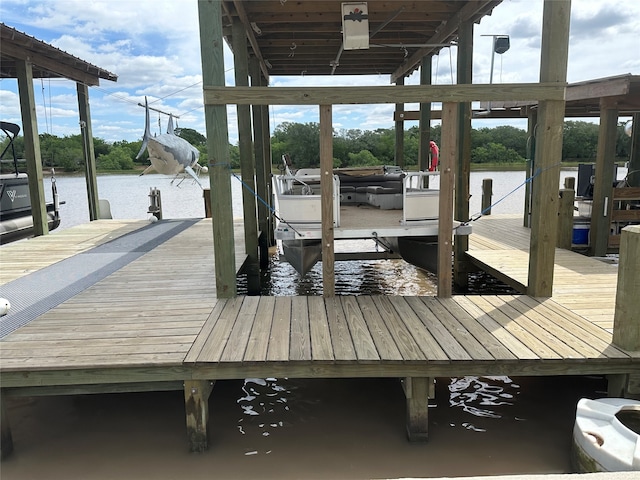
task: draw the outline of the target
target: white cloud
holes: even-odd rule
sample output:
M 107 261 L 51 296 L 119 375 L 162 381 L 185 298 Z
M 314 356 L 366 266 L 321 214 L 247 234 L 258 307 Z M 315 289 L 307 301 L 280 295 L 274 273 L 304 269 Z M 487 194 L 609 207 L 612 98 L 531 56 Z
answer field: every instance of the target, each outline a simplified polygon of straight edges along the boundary
M 3 21 L 9 25 L 54 45 L 69 53 L 118 75 L 118 82 L 102 81 L 99 87 L 89 89 L 94 134 L 108 141 L 140 139 L 144 127 L 144 111 L 136 105 L 147 95 L 155 107 L 181 116 L 179 125 L 205 133 L 197 1 L 180 2 L 172 0 L 31 0 L 1 0 Z M 633 0 L 606 2 L 599 0 L 573 0 L 568 72 L 568 80 L 572 82 L 625 73 L 640 74 L 640 57 L 637 53 L 637 40 L 640 36 L 640 2 Z M 489 83 L 492 39 L 481 35 L 510 34 L 511 48 L 505 54 L 495 56 L 494 83 L 535 82 L 539 79 L 543 0 L 505 0 L 475 26 L 473 80 L 477 83 Z M 46 111 L 54 132 L 79 133 L 75 84 L 71 81 L 56 81 L 35 84 L 38 112 Z M 376 129 L 393 127 L 393 105 L 345 106 L 334 107 L 334 121 L 336 128 Z M 386 75 L 358 77 L 336 75 L 331 77 L 272 77 L 271 86 L 302 85 L 387 85 L 390 79 Z M 270 110 L 271 129 L 282 122 L 318 122 L 317 107 L 295 106 L 279 106 Z M 433 61 L 434 83 L 449 84 L 456 73 L 456 47 L 443 50 Z M 15 81 L 5 79 L 0 82 L 0 97 L 3 119 L 21 123 Z M 232 143 L 238 139 L 235 107 L 229 107 L 229 132 Z M 233 84 L 233 61 L 229 51 L 225 49 L 225 76 L 228 85 Z M 415 72 L 405 83 L 419 84 L 419 76 Z M 39 127 L 44 131 L 44 121 L 39 118 Z M 416 109 L 417 105 L 406 105 L 406 109 Z

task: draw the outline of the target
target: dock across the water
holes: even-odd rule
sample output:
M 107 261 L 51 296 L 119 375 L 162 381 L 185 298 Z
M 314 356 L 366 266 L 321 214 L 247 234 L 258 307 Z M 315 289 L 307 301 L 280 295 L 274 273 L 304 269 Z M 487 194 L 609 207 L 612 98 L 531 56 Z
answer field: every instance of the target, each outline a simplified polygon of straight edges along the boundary
M 460 295 L 449 298 L 385 296 L 288 297 L 242 296 L 226 299 L 216 298 L 211 219 L 198 221 L 134 222 L 99 221 L 22 243 L 2 247 L 2 297 L 19 283 L 24 296 L 48 278 L 50 291 L 25 306 L 17 305 L 21 325 L 11 325 L 12 313 L 1 320 L 8 326 L 0 343 L 0 372 L 3 397 L 108 392 L 184 390 L 190 449 L 207 449 L 208 398 L 216 380 L 272 377 L 311 378 L 395 377 L 402 379 L 407 399 L 407 430 L 410 440 L 425 440 L 428 435 L 428 393 L 435 377 L 474 375 L 624 375 L 640 371 L 640 352 L 625 351 L 613 345 L 611 332 L 572 309 L 567 292 L 561 300 L 532 298 L 525 295 Z M 3 453 L 7 452 L 11 436 L 3 405 Z M 96 268 L 80 278 L 72 278 L 77 265 Z M 241 248 L 236 251 L 236 264 L 239 270 L 245 255 Z M 477 244 L 496 242 L 478 234 Z M 240 225 L 236 230 L 236 245 L 242 245 Z

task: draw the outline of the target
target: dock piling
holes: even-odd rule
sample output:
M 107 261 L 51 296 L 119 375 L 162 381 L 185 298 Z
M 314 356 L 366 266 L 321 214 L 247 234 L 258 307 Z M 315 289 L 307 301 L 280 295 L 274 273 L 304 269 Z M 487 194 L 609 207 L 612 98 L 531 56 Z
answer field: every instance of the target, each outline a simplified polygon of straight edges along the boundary
M 406 377 L 404 380 L 404 390 L 406 398 L 406 421 L 407 437 L 410 442 L 426 442 L 428 439 L 428 401 L 431 383 L 431 378 L 427 377 Z
M 560 190 L 559 194 L 558 215 L 558 226 L 557 247 L 570 250 L 572 245 L 573 227 L 573 220 L 575 193 L 573 189 L 566 188 Z
M 190 452 L 204 452 L 208 447 L 208 433 L 207 426 L 209 417 L 208 400 L 213 387 L 213 382 L 194 380 L 186 380 L 184 384 L 186 419 L 189 448 Z
M 482 184 L 482 197 L 481 210 L 483 215 L 491 215 L 492 193 L 492 179 L 488 178 L 484 178 Z

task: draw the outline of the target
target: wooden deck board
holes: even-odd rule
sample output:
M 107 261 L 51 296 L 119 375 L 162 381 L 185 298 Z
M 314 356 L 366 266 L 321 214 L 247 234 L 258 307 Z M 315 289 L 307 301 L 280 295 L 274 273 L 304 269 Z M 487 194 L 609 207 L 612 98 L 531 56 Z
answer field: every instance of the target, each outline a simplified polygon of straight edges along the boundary
M 196 224 L 4 338 L 0 343 L 0 369 L 5 387 L 83 383 L 164 381 L 195 379 L 242 378 L 246 375 L 283 376 L 423 376 L 472 373 L 491 374 L 620 372 L 640 365 L 640 353 L 622 351 L 611 344 L 612 334 L 554 300 L 509 295 L 459 296 L 448 299 L 427 297 L 346 296 L 340 297 L 255 297 L 215 298 L 213 255 L 208 251 L 210 222 Z M 569 258 L 562 268 L 561 277 L 578 274 L 588 277 L 581 263 Z M 83 244 L 106 234 L 88 235 L 88 228 L 76 236 Z M 595 278 L 607 280 L 607 267 L 600 266 Z M 604 309 L 595 300 L 589 304 L 593 311 Z M 486 241 L 499 249 L 506 244 Z M 567 284 L 565 296 L 573 295 Z M 178 248 L 188 243 L 190 250 Z
M 552 294 L 554 301 L 562 305 L 605 328 L 612 329 L 617 285 L 617 267 L 601 261 L 565 249 L 555 249 L 554 281 Z M 489 273 L 522 293 L 526 293 L 528 281 L 529 243 L 530 230 L 522 226 L 521 216 L 516 215 L 485 216 L 473 224 L 473 234 L 469 237 L 470 248 L 468 255 L 472 262 Z

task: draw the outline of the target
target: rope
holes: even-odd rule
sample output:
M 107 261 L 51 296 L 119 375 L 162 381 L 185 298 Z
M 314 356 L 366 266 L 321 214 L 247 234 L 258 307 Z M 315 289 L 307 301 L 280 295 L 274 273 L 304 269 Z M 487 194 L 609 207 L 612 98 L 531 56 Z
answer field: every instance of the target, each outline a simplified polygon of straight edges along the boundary
M 525 181 L 523 182 L 508 193 L 484 209 L 480 212 L 474 215 L 465 222 L 463 222 L 460 226 L 464 225 L 468 225 L 470 222 L 478 220 L 494 207 L 528 183 L 532 182 L 535 177 L 546 171 L 556 167 L 561 166 L 560 162 L 556 164 L 543 169 L 538 168 L 535 173 L 531 176 L 525 179 Z M 459 227 L 455 227 L 454 230 L 458 228 Z

